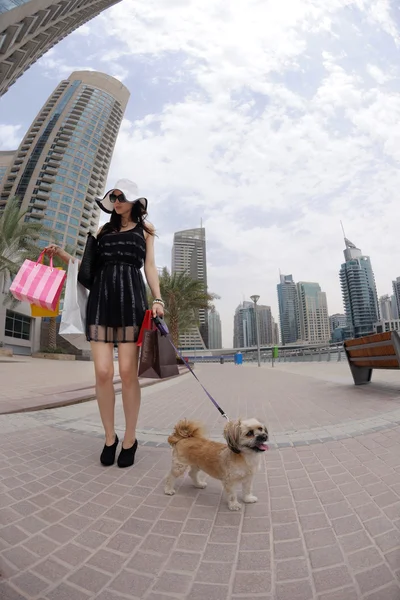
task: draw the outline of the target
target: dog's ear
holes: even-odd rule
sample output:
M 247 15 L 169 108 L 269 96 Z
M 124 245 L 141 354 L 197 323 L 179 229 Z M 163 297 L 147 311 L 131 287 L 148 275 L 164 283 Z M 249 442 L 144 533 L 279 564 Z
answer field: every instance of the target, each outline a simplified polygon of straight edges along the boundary
M 233 422 L 229 421 L 226 425 L 224 429 L 224 436 L 228 446 L 231 451 L 237 454 L 240 453 L 240 446 L 239 446 L 241 430 L 241 424 L 240 420 Z

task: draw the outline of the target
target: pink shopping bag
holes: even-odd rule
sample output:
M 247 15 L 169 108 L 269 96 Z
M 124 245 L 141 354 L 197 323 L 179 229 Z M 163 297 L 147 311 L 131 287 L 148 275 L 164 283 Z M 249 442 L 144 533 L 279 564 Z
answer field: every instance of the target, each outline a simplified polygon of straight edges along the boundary
M 66 271 L 53 267 L 52 257 L 50 260 L 50 266 L 43 265 L 44 252 L 42 252 L 39 257 L 36 263 L 27 259 L 24 262 L 13 281 L 10 287 L 10 291 L 17 300 L 24 301 L 37 306 L 53 311 L 55 310 L 60 298 L 64 281 L 66 277 Z

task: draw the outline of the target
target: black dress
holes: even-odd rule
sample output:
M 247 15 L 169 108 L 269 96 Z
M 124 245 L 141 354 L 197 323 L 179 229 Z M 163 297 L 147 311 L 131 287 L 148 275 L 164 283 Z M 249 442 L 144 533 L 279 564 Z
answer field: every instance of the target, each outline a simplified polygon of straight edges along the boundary
M 98 243 L 97 265 L 95 278 L 88 298 L 86 318 L 86 335 L 88 341 L 112 343 L 136 342 L 148 306 L 146 290 L 142 274 L 140 270 L 144 264 L 146 253 L 146 244 L 143 228 L 139 224 L 132 229 L 124 232 L 115 232 L 107 233 L 101 236 Z

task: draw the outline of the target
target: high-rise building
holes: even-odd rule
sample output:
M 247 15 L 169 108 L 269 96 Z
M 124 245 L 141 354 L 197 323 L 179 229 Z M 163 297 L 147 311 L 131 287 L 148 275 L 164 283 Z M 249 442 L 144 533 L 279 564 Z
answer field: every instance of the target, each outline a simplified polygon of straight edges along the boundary
M 234 319 L 234 348 L 241 348 L 252 347 L 257 345 L 257 337 L 255 315 L 253 302 L 245 301 L 236 308 Z M 259 324 L 259 342 L 261 346 L 268 346 L 274 344 L 276 335 L 270 306 L 262 305 L 257 305 L 257 313 Z
M 299 314 L 300 340 L 310 343 L 316 343 L 329 341 L 330 337 L 328 309 L 326 296 L 325 292 L 322 292 L 319 284 L 312 282 L 298 282 L 297 287 L 299 306 Z
M 275 345 L 279 345 L 280 341 L 279 332 L 279 327 L 278 322 L 277 324 L 273 318 L 273 344 Z
M 349 337 L 357 338 L 372 333 L 374 329 L 373 326 L 375 322 L 379 321 L 379 307 L 374 274 L 372 268 L 370 258 L 362 254 L 361 250 L 345 237 L 345 243 L 346 247 L 344 251 L 345 263 L 341 264 L 340 274 L 340 278 L 343 300 L 347 322 L 347 328 Z
M 0 0 L 0 96 L 34 63 L 51 48 L 70 33 L 111 6 L 119 2 L 118 0 L 57 0 Z
M 392 301 L 392 297 L 387 294 L 380 297 L 379 300 L 380 317 L 382 321 L 389 321 L 395 318 L 392 311 L 393 309 Z
M 333 333 L 335 329 L 339 328 L 343 329 L 346 328 L 347 324 L 347 319 L 345 314 L 339 313 L 338 313 L 331 315 L 329 318 L 330 331 L 331 335 Z
M 0 151 L 0 186 L 8 169 L 8 168 L 12 161 L 16 152 L 17 151 Z
M 299 309 L 297 289 L 294 281 L 292 275 L 280 275 L 280 282 L 277 286 L 279 310 L 281 337 L 282 343 L 283 345 L 296 342 L 299 338 Z
M 394 300 L 394 304 L 396 313 L 395 314 L 395 318 L 399 318 L 400 316 L 400 277 L 398 277 L 393 281 L 392 281 Z
M 256 325 L 254 315 L 254 304 L 248 301 L 244 301 L 235 309 L 234 322 L 234 337 L 233 344 L 234 348 L 243 348 L 256 346 Z
M 259 323 L 260 345 L 264 346 L 273 345 L 274 341 L 273 319 L 270 306 L 262 305 L 257 305 L 257 312 Z
M 185 272 L 189 274 L 191 278 L 202 282 L 206 292 L 207 290 L 207 275 L 206 252 L 206 236 L 205 229 L 203 227 L 175 232 L 174 239 L 172 251 L 172 273 L 181 273 Z M 206 309 L 200 309 L 198 312 L 199 330 L 201 339 L 203 343 L 203 348 L 208 346 L 208 315 Z M 180 340 L 180 346 L 184 349 L 188 344 L 191 349 L 194 343 L 199 343 L 197 332 L 193 331 L 185 336 L 185 340 Z M 197 341 L 188 339 L 193 336 L 197 337 Z
M 219 313 L 213 308 L 209 313 L 208 320 L 209 349 L 222 349 L 222 334 L 221 321 Z
M 75 248 L 76 256 L 82 256 L 88 232 L 96 233 L 98 226 L 100 210 L 94 199 L 103 193 L 118 132 L 130 94 L 126 87 L 113 77 L 94 71 L 73 72 L 68 79 L 61 82 L 48 99 L 26 133 L 7 170 L 0 188 L 0 211 L 10 197 L 17 196 L 22 209 L 27 211 L 26 220 L 41 221 L 55 232 L 57 243 Z M 44 238 L 39 245 L 44 246 L 50 241 Z

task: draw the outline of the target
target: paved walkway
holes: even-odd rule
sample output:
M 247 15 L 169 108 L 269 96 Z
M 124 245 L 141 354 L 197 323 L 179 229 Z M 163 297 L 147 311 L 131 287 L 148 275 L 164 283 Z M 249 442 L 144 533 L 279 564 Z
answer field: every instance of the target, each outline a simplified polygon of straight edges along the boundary
M 219 438 L 224 423 L 192 377 L 178 378 L 144 389 L 139 434 L 140 445 L 134 469 L 102 468 L 98 463 L 102 442 L 95 402 L 34 413 L 0 416 L 0 572 L 0 599 L 5 600 L 125 600 L 238 600 L 242 598 L 272 600 L 400 600 L 400 373 L 380 372 L 369 387 L 355 388 L 344 364 L 278 364 L 275 368 L 225 365 L 201 365 L 196 371 L 231 417 L 258 415 L 269 423 L 272 444 L 255 482 L 259 503 L 246 506 L 240 514 L 228 512 L 219 482 L 210 480 L 206 490 L 195 490 L 186 478 L 174 498 L 163 495 L 163 481 L 170 459 L 165 436 L 179 417 L 201 418 L 208 426 L 212 437 Z M 118 432 L 123 424 L 120 403 L 117 409 Z
M 85 361 L 57 361 L 46 359 L 38 359 L 29 357 L 16 356 L 11 358 L 0 357 L 0 414 L 6 414 L 65 406 L 82 402 L 95 398 L 93 362 Z M 121 392 L 121 385 L 117 360 L 114 364 L 115 373 L 114 384 L 117 392 Z M 140 379 L 140 386 L 144 387 L 158 383 L 158 380 L 150 379 Z M 186 374 L 186 367 L 180 367 L 180 372 Z

